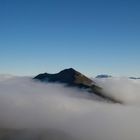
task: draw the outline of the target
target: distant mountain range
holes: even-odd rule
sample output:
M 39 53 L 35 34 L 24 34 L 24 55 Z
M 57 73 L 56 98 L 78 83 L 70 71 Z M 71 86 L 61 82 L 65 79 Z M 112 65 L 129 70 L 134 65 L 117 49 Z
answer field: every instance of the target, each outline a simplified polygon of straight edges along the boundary
M 46 82 L 47 84 L 47 82 L 56 83 L 62 83 L 68 86 L 80 88 L 84 88 L 88 90 L 91 93 L 93 93 L 101 97 L 102 98 L 109 100 L 113 102 L 117 102 L 117 103 L 119 102 L 120 104 L 120 102 L 113 99 L 114 98 L 109 97 L 102 93 L 102 88 L 95 84 L 97 83 L 95 82 L 81 73 L 72 68 L 68 68 L 70 69 L 65 69 L 59 72 L 60 73 L 52 74 L 46 73 L 40 74 L 33 78 L 33 79 L 38 80 L 42 82 Z
M 105 74 L 100 74 L 102 75 L 98 75 L 94 78 L 111 78 L 113 76 Z
M 140 79 L 138 76 L 138 78 L 136 77 L 128 77 L 131 79 L 136 79 L 134 80 Z
M 113 77 L 113 76 L 105 74 L 100 74 L 102 75 L 98 75 L 94 78 L 109 78 Z M 127 77 L 130 79 L 139 80 L 140 78 L 140 77 Z

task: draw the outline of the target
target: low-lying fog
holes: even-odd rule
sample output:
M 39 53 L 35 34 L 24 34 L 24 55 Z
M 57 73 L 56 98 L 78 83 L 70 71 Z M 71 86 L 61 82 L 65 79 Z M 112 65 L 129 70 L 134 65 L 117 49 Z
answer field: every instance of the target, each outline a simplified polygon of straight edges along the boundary
M 74 88 L 69 88 L 64 85 L 58 84 L 43 83 L 34 81 L 29 77 L 20 77 L 4 76 L 0 76 L 0 139 L 3 140 L 46 140 L 139 140 L 140 138 L 140 80 L 133 80 L 126 78 L 118 78 L 98 79 L 94 79 L 97 83 L 99 85 L 102 87 L 105 94 L 114 98 L 119 99 L 125 103 L 123 104 L 115 104 L 107 102 L 97 97 L 98 96 L 91 95 L 86 91 Z

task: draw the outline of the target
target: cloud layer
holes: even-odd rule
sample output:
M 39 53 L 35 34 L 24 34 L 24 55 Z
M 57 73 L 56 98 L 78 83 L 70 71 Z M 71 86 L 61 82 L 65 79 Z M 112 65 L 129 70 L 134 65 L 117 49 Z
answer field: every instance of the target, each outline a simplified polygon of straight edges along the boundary
M 96 79 L 95 77 L 94 81 L 96 81 L 96 82 L 99 86 L 103 88 L 103 92 L 108 96 L 110 96 L 117 100 L 119 100 L 124 103 L 127 104 L 139 104 L 140 106 L 140 80 L 137 79 L 137 80 L 126 78 L 128 77 L 111 77 L 113 78 L 108 78 Z
M 139 129 L 140 131 L 140 108 L 139 104 L 131 105 L 128 103 L 137 101 L 139 103 L 138 98 L 140 97 L 138 93 L 139 91 L 139 81 L 130 81 L 127 79 L 120 79 L 96 80 L 98 84 L 103 86 L 105 93 L 116 98 L 122 99 L 123 101 L 127 101 L 128 104 L 124 105 L 107 103 L 96 96 L 92 95 L 85 91 L 74 88 L 69 88 L 64 85 L 58 84 L 46 84 L 34 81 L 28 77 L 8 77 L 4 78 L 0 78 L 0 126 L 1 130 L 35 130 L 22 133 L 29 136 L 26 138 L 31 139 L 32 137 L 37 138 L 42 134 L 42 137 L 48 137 L 42 133 L 42 129 L 45 133 L 45 134 L 54 135 L 51 130 L 52 130 L 56 133 L 61 133 L 65 138 L 63 139 L 68 139 L 68 136 L 70 139 L 83 140 L 125 140 L 139 140 L 140 136 Z M 0 139 L 3 132 L 4 131 L 0 131 Z M 62 136 L 56 135 L 57 138 Z M 22 136 L 26 140 L 23 135 Z

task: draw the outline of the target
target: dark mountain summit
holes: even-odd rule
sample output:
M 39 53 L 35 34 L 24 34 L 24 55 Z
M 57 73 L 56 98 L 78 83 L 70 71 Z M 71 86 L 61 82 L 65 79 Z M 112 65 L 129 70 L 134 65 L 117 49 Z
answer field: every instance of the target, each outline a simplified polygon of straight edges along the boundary
M 68 85 L 69 86 L 76 86 L 85 88 L 89 88 L 93 83 L 93 81 L 82 74 L 73 69 L 74 68 L 71 68 L 63 70 L 58 73 L 54 74 L 47 74 L 49 73 L 40 74 L 33 79 L 37 79 L 44 82 L 55 82 L 64 83 Z
M 114 98 L 109 97 L 102 93 L 102 88 L 96 85 L 96 83 L 92 80 L 84 75 L 77 71 L 72 68 L 67 69 L 63 70 L 58 73 L 54 74 L 50 74 L 46 73 L 40 74 L 33 78 L 36 80 L 38 80 L 42 82 L 49 82 L 53 83 L 55 82 L 59 83 L 63 83 L 67 85 L 68 86 L 72 86 L 80 88 L 84 88 L 89 89 L 87 90 L 91 93 L 93 93 L 105 99 L 109 100 L 113 102 L 118 102 L 116 103 L 120 102 L 113 99 Z

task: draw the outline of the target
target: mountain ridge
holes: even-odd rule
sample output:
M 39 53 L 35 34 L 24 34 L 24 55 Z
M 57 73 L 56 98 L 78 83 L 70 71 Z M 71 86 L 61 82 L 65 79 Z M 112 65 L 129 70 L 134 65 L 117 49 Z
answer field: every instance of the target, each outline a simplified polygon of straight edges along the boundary
M 106 95 L 102 92 L 102 88 L 95 84 L 97 83 L 95 82 L 91 79 L 87 77 L 81 73 L 72 68 L 67 68 L 69 69 L 65 69 L 59 72 L 54 74 L 44 73 L 38 75 L 33 78 L 34 80 L 38 80 L 42 82 L 60 83 L 66 84 L 68 86 L 88 89 L 88 92 L 95 94 L 102 98 L 106 99 L 112 102 L 119 103 L 121 102 L 119 101 L 114 99 Z

